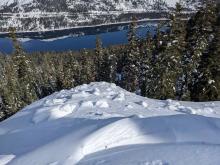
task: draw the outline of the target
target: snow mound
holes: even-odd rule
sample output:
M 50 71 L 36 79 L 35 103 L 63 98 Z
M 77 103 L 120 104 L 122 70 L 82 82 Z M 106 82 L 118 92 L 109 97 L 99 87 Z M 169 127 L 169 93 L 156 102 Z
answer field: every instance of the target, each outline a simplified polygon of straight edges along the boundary
M 102 108 L 109 108 L 109 105 L 107 101 L 105 100 L 100 100 L 96 102 L 96 106 Z
M 220 160 L 219 156 L 220 148 L 220 102 L 192 103 L 194 102 L 180 102 L 172 100 L 155 100 L 142 97 L 124 90 L 112 83 L 98 82 L 79 86 L 70 90 L 63 90 L 36 102 L 25 108 L 15 115 L 0 124 L 0 164 L 19 165 L 39 164 L 42 165 L 58 165 L 81 164 L 87 165 L 94 164 L 109 164 L 167 165 L 171 164 L 180 165 L 184 164 L 219 165 Z
M 93 108 L 93 102 L 91 101 L 84 101 L 81 103 L 81 107 L 84 108 Z
M 13 155 L 0 155 L 0 163 L 1 165 L 5 165 L 11 161 L 15 156 Z

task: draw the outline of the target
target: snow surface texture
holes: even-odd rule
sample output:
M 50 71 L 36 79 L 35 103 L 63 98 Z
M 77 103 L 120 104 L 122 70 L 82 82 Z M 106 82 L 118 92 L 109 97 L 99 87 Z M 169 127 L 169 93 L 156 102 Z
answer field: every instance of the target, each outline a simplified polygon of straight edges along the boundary
M 0 165 L 71 165 L 75 164 L 82 165 L 175 165 L 220 165 L 220 102 L 209 102 L 203 103 L 181 102 L 170 100 L 163 101 L 144 98 L 128 92 L 118 87 L 114 84 L 100 82 L 87 85 L 82 85 L 70 90 L 63 90 L 34 103 L 0 124 Z

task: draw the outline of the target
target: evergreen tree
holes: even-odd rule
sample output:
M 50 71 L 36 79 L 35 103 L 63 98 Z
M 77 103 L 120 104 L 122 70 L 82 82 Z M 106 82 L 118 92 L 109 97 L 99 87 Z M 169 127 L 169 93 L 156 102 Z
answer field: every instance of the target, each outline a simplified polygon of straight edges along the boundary
M 57 59 L 55 62 L 56 74 L 56 90 L 59 91 L 63 89 L 64 89 L 65 84 L 64 83 L 64 79 L 66 78 L 64 74 L 64 63 L 63 58 L 59 58 L 61 59 Z
M 64 73 L 63 86 L 64 89 L 68 89 L 72 88 L 77 85 L 77 83 L 78 79 L 76 78 L 80 75 L 78 75 L 79 71 L 79 64 L 78 62 L 72 53 L 68 53 L 64 63 L 64 71 L 63 69 Z
M 152 73 L 151 72 L 152 66 L 153 52 L 154 46 L 152 37 L 150 33 L 147 34 L 146 42 L 144 42 L 141 53 L 141 58 L 140 71 L 139 69 L 140 75 L 140 83 L 141 95 L 144 96 L 149 96 L 150 85 L 151 81 L 151 77 Z
M 137 90 L 138 88 L 138 71 L 139 69 L 138 58 L 140 58 L 140 53 L 137 40 L 136 33 L 136 27 L 137 25 L 136 20 L 134 17 L 133 20 L 130 26 L 128 33 L 128 42 L 129 42 L 127 50 L 124 55 L 123 60 L 123 65 L 124 63 L 122 70 L 122 86 L 127 90 L 133 92 Z
M 219 8 L 217 8 L 213 3 L 207 5 L 207 10 L 211 10 L 214 11 L 216 16 L 213 16 L 213 19 L 216 19 L 216 22 L 213 20 L 212 25 L 209 25 L 210 30 L 214 30 L 213 31 L 214 36 L 210 35 L 209 45 L 209 48 L 201 55 L 201 59 L 198 66 L 196 75 L 194 75 L 194 80 L 193 85 L 191 91 L 191 96 L 194 101 L 208 101 L 219 100 L 220 96 L 220 23 Z M 216 10 L 213 9 L 215 8 Z
M 96 81 L 103 81 L 102 66 L 104 62 L 103 58 L 104 54 L 103 48 L 102 47 L 102 43 L 100 37 L 97 36 L 96 41 L 95 55 L 95 59 L 96 73 L 97 74 L 96 77 Z
M 186 96 L 190 96 L 190 99 L 195 100 L 197 99 L 192 97 L 196 96 L 195 95 L 196 84 L 197 84 L 200 73 L 198 71 L 199 66 L 201 62 L 203 54 L 207 52 L 209 48 L 210 40 L 212 38 L 214 30 L 214 25 L 216 21 L 215 4 L 213 7 L 214 2 L 207 0 L 202 7 L 200 7 L 199 11 L 188 21 L 187 26 L 187 32 L 186 41 L 187 43 L 186 48 L 186 52 L 184 55 L 183 61 L 184 75 L 184 92 Z
M 7 58 L 5 66 L 4 75 L 4 79 L 5 79 L 3 88 L 1 90 L 1 94 L 2 101 L 4 108 L 5 114 L 6 116 L 10 116 L 19 110 L 24 106 L 24 103 L 21 97 L 21 92 L 22 92 L 19 84 L 18 79 L 16 75 L 16 71 L 12 64 L 13 64 L 13 61 L 9 58 Z
M 114 55 L 107 50 L 106 50 L 103 56 L 103 58 L 100 68 L 100 72 L 99 72 L 101 79 L 101 81 L 110 82 L 115 82 L 116 76 L 116 70 L 117 62 L 115 56 L 116 55 Z
M 181 58 L 184 51 L 185 45 L 185 24 L 182 19 L 182 10 L 181 5 L 177 2 L 175 11 L 171 14 L 169 23 L 170 27 L 168 34 L 160 30 L 166 25 L 160 24 L 158 26 L 156 35 L 154 39 L 154 47 L 152 51 L 152 57 L 150 61 L 149 66 L 148 90 L 147 94 L 149 98 L 150 97 L 160 99 L 176 98 L 177 94 L 177 81 L 180 76 L 181 70 L 180 71 L 181 65 Z
M 187 40 L 186 53 L 183 60 L 185 77 L 185 91 L 186 95 L 190 94 L 191 100 L 198 100 L 198 98 L 196 98 L 198 80 L 201 75 L 199 68 L 201 68 L 201 64 L 204 59 L 205 53 L 206 55 L 209 48 L 210 43 L 213 39 L 214 31 L 214 25 L 216 21 L 216 11 L 215 13 L 216 8 L 213 2 L 209 1 L 208 0 L 205 4 L 197 13 L 188 23 L 187 30 Z
M 10 35 L 14 45 L 14 52 L 12 56 L 13 67 L 14 67 L 18 81 L 21 91 L 22 105 L 30 104 L 32 102 L 37 99 L 37 95 L 35 91 L 35 81 L 33 76 L 34 74 L 34 69 L 30 59 L 24 52 L 21 46 L 17 40 L 14 28 L 10 28 Z
M 5 109 L 3 101 L 3 91 L 6 87 L 6 82 L 5 67 L 5 61 L 1 53 L 0 56 L 0 121 L 6 116 L 5 111 Z
M 159 55 L 162 50 L 162 38 L 160 29 L 159 24 L 157 28 L 156 34 L 152 40 L 153 41 L 152 45 L 152 56 L 149 60 L 149 65 L 147 60 L 146 62 L 146 69 L 149 68 L 148 75 L 149 75 L 149 79 L 148 77 L 145 77 L 146 80 L 148 80 L 148 84 L 143 84 L 141 88 L 142 95 L 145 96 L 152 98 L 156 98 L 156 94 L 157 95 L 155 92 L 158 84 L 158 75 L 156 74 L 157 70 L 156 65 L 158 61 L 158 59 L 157 61 Z
M 182 58 L 183 54 L 185 51 L 186 41 L 185 43 L 186 33 L 186 22 L 184 21 L 184 17 L 182 13 L 183 11 L 182 7 L 180 3 L 176 3 L 176 7 L 173 13 L 171 14 L 170 19 L 170 31 L 168 36 L 167 47 L 165 51 L 163 60 L 163 65 L 165 65 L 166 71 L 165 75 L 166 73 L 165 79 L 166 79 L 165 83 L 169 92 L 169 97 L 178 99 L 179 100 L 182 98 L 183 94 L 183 73 Z
M 84 50 L 82 53 L 80 58 L 79 59 L 80 66 L 79 79 L 79 84 L 86 84 L 92 82 L 96 81 L 95 80 L 96 73 L 96 69 L 94 64 L 94 60 L 91 56 L 87 50 Z
M 38 80 L 41 80 L 38 83 L 39 89 L 38 91 L 40 98 L 47 96 L 51 94 L 56 91 L 57 86 L 56 83 L 56 70 L 54 61 L 51 54 L 49 53 L 44 53 L 46 54 L 41 55 L 43 54 L 40 55 L 42 59 L 41 67 L 36 71 L 40 72 L 38 74 Z
M 166 66 L 163 60 L 165 55 L 164 54 L 165 51 L 167 46 L 167 35 L 161 32 L 161 28 L 160 23 L 158 26 L 156 35 L 153 42 L 154 46 L 152 52 L 152 58 L 150 59 L 149 68 L 149 80 L 148 78 L 149 84 L 148 82 L 147 96 L 151 98 L 164 99 L 166 99 L 166 95 L 167 95 L 165 83 L 164 81 L 167 80 L 164 78 L 166 71 Z

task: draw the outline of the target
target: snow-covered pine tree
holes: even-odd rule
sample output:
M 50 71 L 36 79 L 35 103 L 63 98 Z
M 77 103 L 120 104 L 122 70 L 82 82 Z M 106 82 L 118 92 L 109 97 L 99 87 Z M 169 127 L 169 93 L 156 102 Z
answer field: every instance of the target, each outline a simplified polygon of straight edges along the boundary
M 168 41 L 163 60 L 164 60 L 163 65 L 165 65 L 166 71 L 165 75 L 166 83 L 165 83 L 167 87 L 166 87 L 169 92 L 169 97 L 178 99 L 180 100 L 183 94 L 182 87 L 183 85 L 182 64 L 181 62 L 183 54 L 185 51 L 186 41 L 185 43 L 186 33 L 186 21 L 184 21 L 183 9 L 180 3 L 176 3 L 176 7 L 170 17 L 170 31 L 168 37 Z
M 220 99 L 220 3 L 218 0 L 217 5 L 217 16 L 218 14 L 217 22 L 215 28 L 215 38 L 213 44 L 213 50 L 212 48 L 214 56 L 212 60 L 213 60 L 213 64 L 210 67 L 211 72 L 214 77 L 213 76 L 214 80 L 214 84 L 213 84 L 215 87 L 217 91 L 217 100 L 215 97 L 214 99 L 219 101 Z
M 122 74 L 122 86 L 127 90 L 133 92 L 137 90 L 138 88 L 138 71 L 139 69 L 138 58 L 140 58 L 140 53 L 138 45 L 138 43 L 136 35 L 136 29 L 137 25 L 136 18 L 133 18 L 133 20 L 131 24 L 130 25 L 128 33 L 128 42 L 129 42 L 127 50 L 124 55 L 123 58 L 123 66 L 121 76 Z
M 101 68 L 103 64 L 104 60 L 103 62 L 104 51 L 102 47 L 102 42 L 100 37 L 98 36 L 96 37 L 96 41 L 95 56 L 95 60 L 96 76 L 96 81 L 103 81 L 103 72 L 102 74 L 103 70 Z
M 147 93 L 146 91 L 147 96 L 151 98 L 164 99 L 165 94 L 164 87 L 163 77 L 164 75 L 164 71 L 162 67 L 163 66 L 162 64 L 163 52 L 165 51 L 166 47 L 166 45 L 167 35 L 161 32 L 161 24 L 159 24 L 157 28 L 156 36 L 154 37 L 153 42 L 153 48 L 152 57 L 150 60 L 150 64 L 148 74 L 150 76 L 148 80 L 149 82 L 148 81 Z
M 115 55 L 109 50 L 105 50 L 104 54 L 103 52 L 102 62 L 100 66 L 100 70 L 99 72 L 101 79 L 102 77 L 101 81 L 112 82 L 112 83 L 115 82 L 116 78 L 116 73 L 117 63 Z
M 201 75 L 200 71 L 198 69 L 200 67 L 201 61 L 201 60 L 205 60 L 202 58 L 203 54 L 207 54 L 209 47 L 210 44 L 213 39 L 214 31 L 214 25 L 216 21 L 216 11 L 215 13 L 216 8 L 213 1 L 207 0 L 194 17 L 189 20 L 187 27 L 187 40 L 186 53 L 184 56 L 183 65 L 184 63 L 185 83 L 185 95 L 188 95 L 190 93 L 191 100 L 198 100 L 196 94 L 197 94 L 196 87 L 198 83 L 198 80 Z
M 2 91 L 4 88 L 4 76 L 5 78 L 4 71 L 4 66 L 5 62 L 3 57 L 1 53 L 0 54 L 0 122 L 1 120 L 5 115 L 4 114 L 4 110 L 2 96 Z
M 220 22 L 219 9 L 214 3 L 207 5 L 207 10 L 213 10 L 217 16 L 213 16 L 213 19 L 216 19 L 216 22 L 213 20 L 212 25 L 208 25 L 211 27 L 207 27 L 205 28 L 210 28 L 210 30 L 214 30 L 213 35 L 210 35 L 209 46 L 209 48 L 202 54 L 198 69 L 197 68 L 197 73 L 194 78 L 194 82 L 193 87 L 191 93 L 192 100 L 197 101 L 208 101 L 219 100 L 220 98 Z M 215 8 L 216 10 L 213 9 Z
M 146 97 L 146 96 L 150 97 L 149 94 L 151 79 L 152 74 L 151 71 L 153 69 L 152 66 L 153 53 L 154 45 L 152 37 L 150 33 L 147 33 L 146 42 L 144 42 L 144 43 L 141 50 L 141 57 L 139 73 L 140 73 L 140 78 L 139 83 L 140 85 L 141 95 Z
M 153 65 L 149 68 L 152 68 L 151 74 L 150 85 L 149 91 L 150 97 L 158 98 L 160 99 L 175 98 L 180 95 L 177 86 L 181 71 L 181 58 L 184 51 L 185 45 L 185 23 L 183 20 L 182 7 L 178 2 L 175 9 L 173 13 L 171 13 L 170 20 L 170 29 L 168 34 L 160 32 L 161 26 L 158 27 L 157 34 L 155 40 L 155 49 L 153 53 Z
M 111 51 L 107 51 L 105 58 L 109 59 L 108 60 L 108 67 L 107 67 L 109 71 L 109 75 L 108 73 L 109 77 L 108 75 L 110 81 L 108 82 L 115 83 L 116 83 L 117 67 L 118 63 L 117 54 L 116 56 L 115 52 L 113 52 L 110 50 Z
M 10 36 L 13 42 L 14 46 L 14 52 L 12 56 L 12 60 L 13 64 L 12 66 L 15 70 L 18 81 L 21 91 L 21 105 L 23 106 L 31 103 L 37 99 L 37 95 L 35 91 L 35 80 L 33 75 L 35 74 L 34 70 L 30 57 L 27 56 L 22 49 L 21 45 L 20 44 L 17 40 L 14 28 L 10 28 Z
M 24 107 L 24 103 L 21 97 L 21 88 L 19 83 L 18 80 L 17 74 L 15 69 L 13 66 L 13 62 L 10 57 L 8 57 L 5 62 L 4 70 L 3 74 L 4 76 L 4 82 L 3 87 L 1 91 L 1 96 L 4 108 L 4 112 L 7 117 L 11 116 L 13 114 L 19 110 L 23 105 Z
M 5 91 L 7 88 L 7 77 L 5 69 L 6 67 L 6 62 L 4 57 L 1 53 L 0 56 L 0 121 L 7 117 L 6 101 L 4 97 Z
M 64 58 L 65 58 L 63 65 L 64 65 L 63 68 L 63 72 L 64 76 L 63 83 L 64 89 L 68 89 L 72 88 L 77 85 L 78 78 L 79 74 L 79 64 L 75 56 L 70 52 L 69 52 L 67 53 L 66 53 Z
M 95 57 L 90 54 L 87 50 L 83 50 L 83 51 L 80 57 L 79 58 L 79 75 L 78 73 L 79 84 L 83 84 L 88 83 L 95 81 L 95 78 L 97 74 L 96 73 L 95 61 L 94 59 Z
M 41 61 L 40 66 L 36 71 L 38 77 L 37 81 L 38 87 L 37 92 L 38 90 L 38 95 L 42 98 L 46 96 L 47 96 L 55 91 L 56 91 L 56 70 L 54 60 L 52 56 L 52 54 L 47 52 L 48 53 L 42 54 L 40 56 L 42 60 Z
M 54 61 L 55 62 L 56 74 L 56 90 L 59 91 L 63 89 L 65 89 L 65 85 L 68 85 L 64 83 L 68 83 L 64 80 L 66 80 L 66 78 L 64 74 L 65 74 L 64 71 L 64 62 L 63 58 L 61 58 Z

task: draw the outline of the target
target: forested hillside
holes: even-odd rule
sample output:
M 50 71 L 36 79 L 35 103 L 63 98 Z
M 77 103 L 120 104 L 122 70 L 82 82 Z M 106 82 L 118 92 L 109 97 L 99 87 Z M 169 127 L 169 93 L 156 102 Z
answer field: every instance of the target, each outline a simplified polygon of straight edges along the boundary
M 83 50 L 79 52 L 66 52 L 60 53 L 50 52 L 46 53 L 26 54 L 23 50 L 16 38 L 14 27 L 10 29 L 11 37 L 13 40 L 15 49 L 13 54 L 9 56 L 1 55 L 0 58 L 0 121 L 15 113 L 25 106 L 56 91 L 64 89 L 69 89 L 78 85 L 95 81 L 100 81 L 113 82 L 125 89 L 151 98 L 164 99 L 171 99 L 195 101 L 201 101 L 220 100 L 220 26 L 219 5 L 213 3 L 206 3 L 189 21 L 183 20 L 183 9 L 181 5 L 177 4 L 175 9 L 170 13 L 169 30 L 167 31 L 162 30 L 164 25 L 158 25 L 157 33 L 155 36 L 147 35 L 145 39 L 140 39 L 136 37 L 136 21 L 134 17 L 127 37 L 130 44 L 104 48 L 102 46 L 101 40 L 97 37 L 96 50 Z
M 129 21 L 132 15 L 136 15 L 138 19 L 156 19 L 167 18 L 168 11 L 170 11 L 175 5 L 178 0 L 85 0 L 18 0 L 0 0 L 0 32 L 7 32 L 7 27 L 16 27 L 18 31 L 41 31 L 59 29 L 75 27 L 79 26 L 103 24 L 113 23 L 120 22 Z M 184 12 L 189 13 L 195 11 L 197 6 L 200 6 L 201 0 L 190 0 L 186 1 L 181 2 L 184 7 Z

